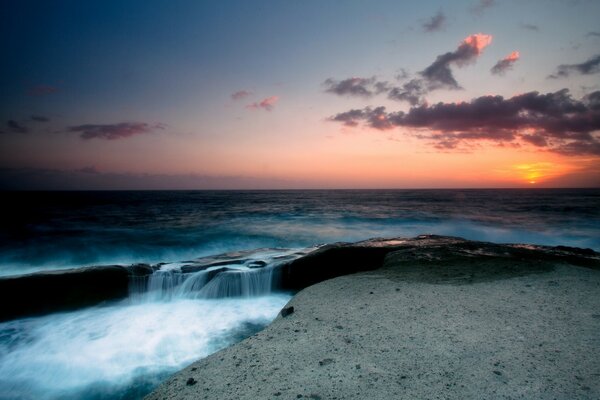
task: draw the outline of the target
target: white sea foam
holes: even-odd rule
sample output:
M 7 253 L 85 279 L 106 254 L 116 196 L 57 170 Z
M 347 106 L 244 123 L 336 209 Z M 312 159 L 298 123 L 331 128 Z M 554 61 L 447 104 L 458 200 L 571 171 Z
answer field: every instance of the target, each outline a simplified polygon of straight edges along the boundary
M 126 387 L 139 378 L 175 371 L 195 360 L 208 355 L 236 341 L 235 334 L 247 323 L 264 325 L 270 322 L 290 298 L 286 295 L 279 294 L 261 297 L 206 300 L 179 299 L 168 302 L 155 302 L 136 304 L 126 302 L 108 307 L 90 308 L 78 311 L 12 321 L 0 324 L 0 383 L 0 399 L 26 398 L 47 399 L 82 396 L 86 389 L 95 385 L 105 385 L 112 388 Z

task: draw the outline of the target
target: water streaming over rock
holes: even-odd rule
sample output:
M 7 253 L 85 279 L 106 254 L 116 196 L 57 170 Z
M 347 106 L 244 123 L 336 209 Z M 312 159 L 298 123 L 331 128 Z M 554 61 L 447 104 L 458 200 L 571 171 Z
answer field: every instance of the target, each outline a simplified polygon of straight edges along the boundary
M 184 299 L 201 299 L 246 298 L 269 295 L 277 288 L 277 269 L 283 263 L 305 254 L 315 248 L 301 249 L 266 249 L 250 252 L 220 255 L 216 258 L 201 259 L 186 263 L 163 264 L 149 276 L 135 276 L 130 278 L 129 291 L 129 301 L 135 304 L 150 302 L 160 302 Z
M 231 269 L 225 268 L 187 273 L 177 270 L 157 271 L 147 277 L 132 277 L 130 284 L 130 300 L 135 303 L 163 301 L 170 301 L 176 299 L 214 299 L 234 297 L 252 297 L 271 294 L 273 287 L 274 266 L 268 266 L 260 269 L 241 268 Z

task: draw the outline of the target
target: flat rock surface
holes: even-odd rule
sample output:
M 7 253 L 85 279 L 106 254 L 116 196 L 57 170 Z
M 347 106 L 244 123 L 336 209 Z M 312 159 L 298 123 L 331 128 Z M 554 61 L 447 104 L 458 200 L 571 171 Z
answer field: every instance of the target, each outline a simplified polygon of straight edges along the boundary
M 266 329 L 243 341 L 195 363 L 176 374 L 146 398 L 153 399 L 495 399 L 600 399 L 600 270 L 554 262 L 492 257 L 484 262 L 465 253 L 441 263 L 434 255 L 408 261 L 406 252 L 398 251 L 387 255 L 382 268 L 324 281 L 300 291 L 288 304 L 295 310 L 284 318 L 280 316 Z

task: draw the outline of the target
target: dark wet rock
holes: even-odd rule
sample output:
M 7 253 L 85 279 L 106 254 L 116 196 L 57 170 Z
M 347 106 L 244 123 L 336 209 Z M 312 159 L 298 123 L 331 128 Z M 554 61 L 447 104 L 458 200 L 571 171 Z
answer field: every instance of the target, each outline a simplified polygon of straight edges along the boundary
M 261 268 L 267 265 L 268 264 L 264 261 L 260 260 L 255 260 L 257 261 L 253 261 L 245 265 L 249 268 Z
M 153 274 L 155 270 L 156 269 L 147 264 L 133 264 L 133 265 L 126 267 L 126 268 L 131 276 L 147 276 Z
M 292 306 L 288 307 L 286 307 L 281 310 L 281 316 L 285 318 L 293 313 L 294 313 L 294 307 Z
M 589 249 L 583 249 L 560 246 L 555 247 L 513 244 L 498 244 L 485 242 L 469 241 L 461 238 L 432 235 L 422 235 L 414 238 L 374 239 L 356 243 L 337 243 L 324 246 L 309 254 L 281 266 L 276 273 L 282 289 L 299 290 L 322 281 L 344 275 L 373 270 L 392 265 L 402 279 L 415 279 L 438 282 L 472 283 L 484 280 L 505 278 L 549 271 L 557 264 L 568 264 L 596 269 L 600 269 L 600 254 Z
M 319 282 L 339 276 L 362 271 L 372 270 L 381 266 L 386 255 L 399 247 L 392 245 L 386 246 L 370 245 L 370 241 L 355 244 L 343 243 L 337 243 L 325 246 L 305 256 L 292 261 L 280 267 L 278 272 L 282 289 L 293 290 L 298 290 Z
M 112 265 L 39 273 L 0 279 L 0 320 L 6 320 L 31 315 L 40 315 L 57 311 L 73 310 L 83 307 L 96 305 L 104 301 L 121 299 L 128 295 L 129 280 L 131 275 L 127 267 Z
M 187 386 L 191 386 L 196 384 L 198 382 L 193 378 L 191 377 L 187 379 L 186 384 Z
M 233 260 L 228 260 L 208 262 L 196 262 L 185 265 L 181 267 L 181 271 L 185 273 L 199 272 L 200 271 L 206 270 L 212 267 L 224 266 L 231 265 L 240 265 L 250 260 L 244 259 L 231 259 Z
M 335 362 L 334 360 L 330 358 L 327 358 L 320 361 L 319 360 L 319 365 L 321 366 L 325 366 L 331 364 Z

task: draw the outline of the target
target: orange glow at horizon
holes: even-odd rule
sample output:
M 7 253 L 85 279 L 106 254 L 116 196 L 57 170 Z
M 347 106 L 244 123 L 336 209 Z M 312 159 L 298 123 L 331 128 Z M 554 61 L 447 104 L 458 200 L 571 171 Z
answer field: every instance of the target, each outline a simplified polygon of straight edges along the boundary
M 519 179 L 533 185 L 551 178 L 559 177 L 565 175 L 570 172 L 573 172 L 576 168 L 571 165 L 554 163 L 552 162 L 537 162 L 533 163 L 529 163 L 513 165 L 513 169 L 516 173 Z

